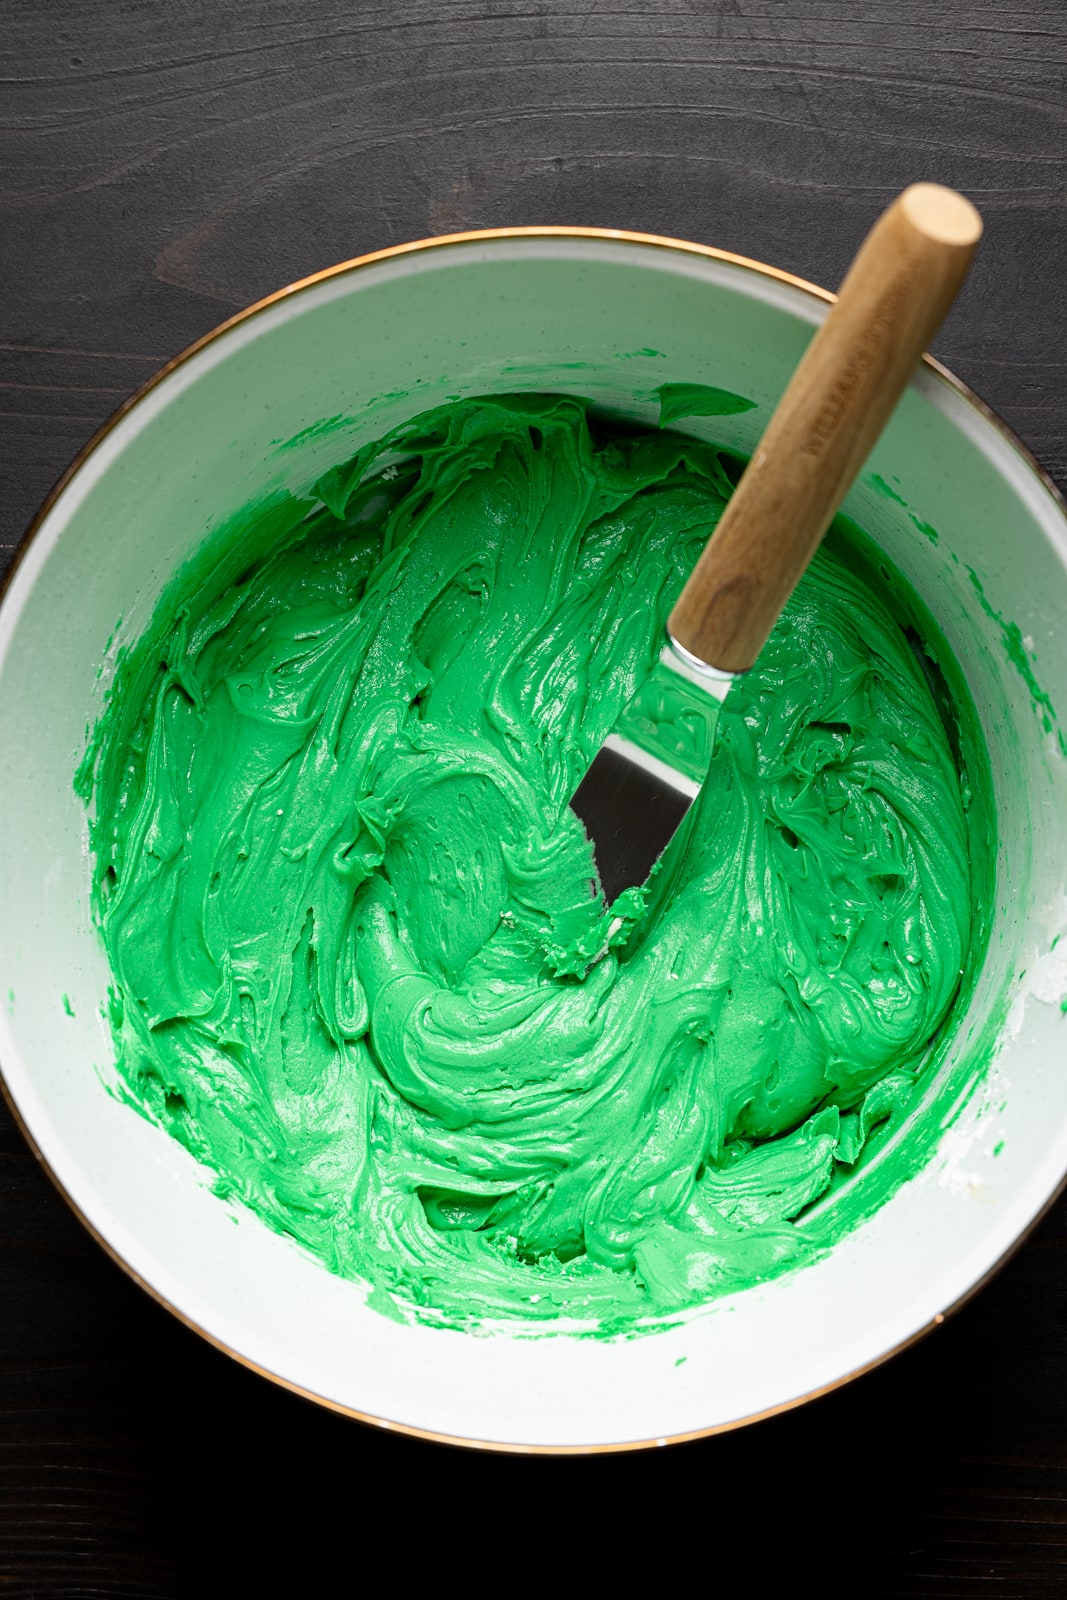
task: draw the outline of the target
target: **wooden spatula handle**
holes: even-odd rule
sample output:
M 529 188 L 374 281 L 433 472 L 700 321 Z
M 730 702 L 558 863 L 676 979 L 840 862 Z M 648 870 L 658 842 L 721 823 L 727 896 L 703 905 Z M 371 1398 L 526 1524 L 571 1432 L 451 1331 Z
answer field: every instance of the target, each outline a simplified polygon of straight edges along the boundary
M 965 276 L 983 227 L 972 203 L 951 189 L 923 182 L 905 190 L 875 224 L 852 263 L 834 305 L 806 351 L 720 521 L 670 616 L 670 636 L 700 660 L 721 670 L 740 671 L 750 668 L 906 385 L 920 357 L 950 307 Z

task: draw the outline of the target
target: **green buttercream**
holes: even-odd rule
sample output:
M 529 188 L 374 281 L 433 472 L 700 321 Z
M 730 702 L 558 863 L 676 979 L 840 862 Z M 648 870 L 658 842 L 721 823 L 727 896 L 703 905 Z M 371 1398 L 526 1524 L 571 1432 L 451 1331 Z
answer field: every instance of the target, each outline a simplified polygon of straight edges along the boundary
M 1045 732 L 1054 734 L 1061 754 L 1067 759 L 1067 736 L 1059 723 L 1057 711 L 1048 693 L 1038 681 L 1026 641 L 1018 624 L 1005 618 L 991 603 L 986 595 L 984 586 L 975 569 L 966 567 L 970 580 L 984 614 L 1000 628 L 1003 646 L 1008 660 L 1022 679 L 1029 693 L 1032 707 L 1038 716 Z
M 756 408 L 756 402 L 727 390 L 696 383 L 667 383 L 655 390 L 660 403 L 659 425 L 664 428 L 686 418 L 739 414 Z
M 702 782 L 711 758 L 718 707 L 716 702 L 709 703 L 707 693 L 667 667 L 657 667 L 639 688 L 632 702 L 623 711 L 613 732 L 629 739 L 637 746 L 695 781 Z
M 917 516 L 911 509 L 907 501 L 884 477 L 876 473 L 868 480 L 872 487 L 885 498 L 904 509 L 912 525 L 932 544 L 938 544 L 940 539 L 938 531 L 928 522 Z
M 654 664 L 668 611 L 731 491 L 716 449 L 671 433 L 616 433 L 572 398 L 526 397 L 456 403 L 420 417 L 328 474 L 308 497 L 252 509 L 178 575 L 120 670 L 79 779 L 94 803 L 95 904 L 116 984 L 110 1011 L 123 1093 L 215 1170 L 218 1185 L 342 1274 L 373 1285 L 372 1303 L 387 1313 L 463 1325 L 494 1314 L 539 1323 L 572 1316 L 601 1331 L 626 1330 L 813 1259 L 849 1222 L 835 1200 L 905 1118 L 933 1038 L 952 1023 L 984 933 L 971 876 L 971 793 L 920 659 L 847 539 L 823 548 L 751 672 L 730 693 L 705 789 L 616 945 L 587 971 L 576 949 L 600 913 L 590 900 L 591 851 L 567 802 L 593 753 Z

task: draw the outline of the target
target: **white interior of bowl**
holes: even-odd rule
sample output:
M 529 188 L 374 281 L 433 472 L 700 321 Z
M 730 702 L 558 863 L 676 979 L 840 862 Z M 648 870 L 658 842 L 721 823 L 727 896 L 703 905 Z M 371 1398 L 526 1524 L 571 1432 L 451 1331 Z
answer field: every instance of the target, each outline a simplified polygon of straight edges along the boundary
M 110 430 L 50 508 L 0 608 L 0 1058 L 9 1092 L 38 1150 L 84 1219 L 141 1281 L 207 1336 L 276 1378 L 333 1404 L 406 1428 L 503 1445 L 590 1447 L 671 1438 L 765 1413 L 827 1388 L 917 1335 L 986 1275 L 1047 1203 L 1067 1168 L 1067 940 L 1051 948 L 1067 927 L 1067 767 L 1005 651 L 1001 625 L 980 606 L 967 567 L 978 573 L 991 606 L 1026 635 L 1043 688 L 1067 709 L 1067 530 L 1058 504 L 1026 459 L 958 390 L 929 369 L 917 376 L 845 507 L 907 575 L 935 614 L 968 678 L 992 754 L 1000 833 L 997 917 L 985 966 L 957 1050 L 1011 991 L 1014 1003 L 994 1065 L 948 1126 L 940 1150 L 924 1171 L 813 1268 L 706 1308 L 665 1333 L 627 1340 L 472 1335 L 397 1325 L 365 1306 L 365 1295 L 209 1192 L 210 1175 L 181 1148 L 104 1092 L 112 1046 L 101 1014 L 109 973 L 89 915 L 85 817 L 71 782 L 119 645 L 139 635 L 167 578 L 216 525 L 272 485 L 300 490 L 361 442 L 447 396 L 533 387 L 587 394 L 653 422 L 652 388 L 666 381 L 704 382 L 753 397 L 759 410 L 692 424 L 692 431 L 750 449 L 826 305 L 813 295 L 750 267 L 652 244 L 561 236 L 485 239 L 396 256 L 321 280 L 258 311 L 187 359 Z M 872 480 L 877 473 L 940 535 L 936 544 Z M 329 417 L 344 419 L 328 432 L 297 434 Z

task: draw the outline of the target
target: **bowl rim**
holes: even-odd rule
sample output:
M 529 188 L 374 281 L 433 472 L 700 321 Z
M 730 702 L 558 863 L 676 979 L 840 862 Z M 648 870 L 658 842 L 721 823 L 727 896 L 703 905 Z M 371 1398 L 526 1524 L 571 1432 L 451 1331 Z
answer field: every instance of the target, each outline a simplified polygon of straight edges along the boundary
M 919 1329 L 865 1363 L 812 1390 L 740 1418 L 662 1437 L 608 1443 L 559 1445 L 490 1441 L 424 1428 L 368 1413 L 327 1397 L 259 1364 L 197 1323 L 137 1272 L 73 1200 L 33 1137 L 10 1088 L 0 1060 L 0 1093 L 21 1135 L 61 1199 L 108 1257 L 159 1305 L 212 1346 L 275 1385 L 354 1421 L 431 1442 L 508 1455 L 601 1455 L 640 1450 L 712 1437 L 791 1410 L 847 1385 L 922 1340 L 977 1295 L 1026 1242 L 1067 1187 L 1067 1171 L 1034 1216 L 1012 1242 L 958 1298 Z M 55 505 L 92 455 L 135 407 L 183 365 L 223 336 L 285 300 L 327 282 L 395 258 L 462 245 L 529 239 L 584 240 L 640 246 L 708 259 L 784 284 L 826 305 L 835 303 L 835 293 L 773 265 L 710 245 L 633 230 L 547 224 L 494 228 L 434 236 L 389 246 L 323 268 L 267 294 L 198 337 L 136 388 L 80 448 L 46 495 L 17 544 L 0 583 L 0 607 L 30 547 Z M 919 366 L 951 389 L 994 430 L 1067 519 L 1067 496 L 999 414 L 943 363 L 925 352 Z

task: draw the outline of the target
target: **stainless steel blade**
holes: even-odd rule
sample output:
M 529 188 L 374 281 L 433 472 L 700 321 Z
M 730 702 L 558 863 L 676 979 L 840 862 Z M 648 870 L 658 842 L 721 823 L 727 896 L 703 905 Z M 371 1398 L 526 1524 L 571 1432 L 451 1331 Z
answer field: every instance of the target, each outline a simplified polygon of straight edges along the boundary
M 571 804 L 589 836 L 605 901 L 610 908 L 623 892 L 643 885 L 700 791 L 710 763 L 721 706 L 736 675 L 706 667 L 668 637 L 652 674 L 624 709 L 578 787 Z

